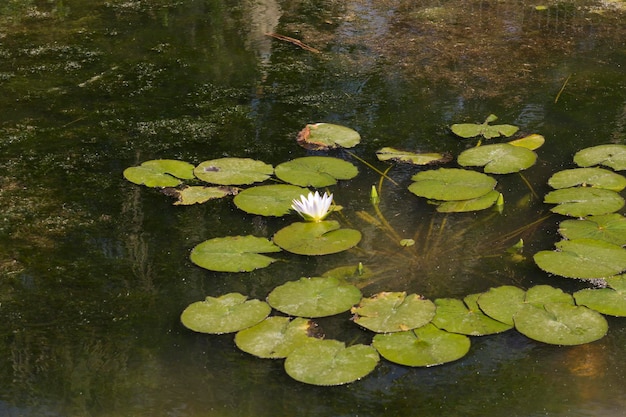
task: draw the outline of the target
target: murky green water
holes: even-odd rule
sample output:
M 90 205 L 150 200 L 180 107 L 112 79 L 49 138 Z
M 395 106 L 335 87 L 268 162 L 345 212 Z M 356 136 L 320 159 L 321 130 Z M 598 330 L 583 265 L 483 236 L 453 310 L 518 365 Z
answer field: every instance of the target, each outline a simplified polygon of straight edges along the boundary
M 538 164 L 524 174 L 539 197 L 524 205 L 529 189 L 517 175 L 500 180 L 508 201 L 504 214 L 478 230 L 453 239 L 454 233 L 489 214 L 460 215 L 449 219 L 444 241 L 431 245 L 432 257 L 418 266 L 376 254 L 363 259 L 372 266 L 389 269 L 389 277 L 364 290 L 406 290 L 434 297 L 458 297 L 508 282 L 523 287 L 545 282 L 568 291 L 584 285 L 543 274 L 530 261 L 513 265 L 503 255 L 487 258 L 497 237 L 543 216 L 547 209 L 539 200 L 553 171 L 570 166 L 574 151 L 594 144 L 626 142 L 626 28 L 622 2 L 547 2 L 545 11 L 520 2 L 363 0 L 346 1 L 86 0 L 45 1 L 11 0 L 0 5 L 0 415 L 7 416 L 562 416 L 620 416 L 626 406 L 626 319 L 609 319 L 609 335 L 594 344 L 568 348 L 542 345 L 513 332 L 473 339 L 471 353 L 460 361 L 434 368 L 411 369 L 384 362 L 366 379 L 343 387 L 321 388 L 296 383 L 283 372 L 282 361 L 259 360 L 236 349 L 231 336 L 194 335 L 179 323 L 180 312 L 191 302 L 234 291 L 263 299 L 278 283 L 316 274 L 354 258 L 347 254 L 291 262 L 244 275 L 212 273 L 193 266 L 187 258 L 191 247 L 208 238 L 243 233 L 269 237 L 289 219 L 256 219 L 235 209 L 229 200 L 178 208 L 164 195 L 125 182 L 122 169 L 155 158 L 179 158 L 193 163 L 224 156 L 252 157 L 274 164 L 307 154 L 295 142 L 296 133 L 308 122 L 336 122 L 357 129 L 365 139 L 354 152 L 379 167 L 373 152 L 384 146 L 458 154 L 466 145 L 446 130 L 452 122 L 481 122 L 490 112 L 528 132 L 546 136 Z M 409 237 L 433 217 L 431 206 L 407 196 L 405 188 L 414 169 L 396 168 L 389 173 L 401 186 L 385 185 L 381 206 L 398 232 Z M 363 247 L 373 252 L 389 246 L 377 231 L 358 222 L 354 212 L 368 209 L 368 191 L 379 176 L 355 160 L 362 174 L 336 189 L 346 214 L 364 233 Z M 550 219 L 525 233 L 526 255 L 554 245 L 557 219 Z M 371 336 L 355 328 L 347 321 L 321 322 L 329 336 L 367 340 Z M 291 36 L 322 52 L 318 53 L 264 35 L 269 31 Z

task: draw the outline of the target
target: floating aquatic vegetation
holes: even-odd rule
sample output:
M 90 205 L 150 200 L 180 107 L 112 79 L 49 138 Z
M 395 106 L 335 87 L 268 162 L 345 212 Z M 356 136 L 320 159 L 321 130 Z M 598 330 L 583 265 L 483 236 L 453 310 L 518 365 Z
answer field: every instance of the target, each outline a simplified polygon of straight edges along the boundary
M 326 150 L 339 147 L 344 148 L 351 148 L 359 144 L 361 139 L 360 134 L 356 131 L 347 127 L 339 125 L 326 123 L 307 124 L 304 129 L 298 134 L 297 141 L 299 145 L 307 149 L 314 150 Z
M 487 139 L 497 138 L 501 136 L 510 137 L 520 129 L 517 126 L 505 124 L 495 125 L 490 124 L 499 118 L 491 113 L 482 124 L 471 124 L 467 123 L 459 124 L 454 124 L 450 127 L 453 133 L 463 138 L 471 138 L 481 136 Z

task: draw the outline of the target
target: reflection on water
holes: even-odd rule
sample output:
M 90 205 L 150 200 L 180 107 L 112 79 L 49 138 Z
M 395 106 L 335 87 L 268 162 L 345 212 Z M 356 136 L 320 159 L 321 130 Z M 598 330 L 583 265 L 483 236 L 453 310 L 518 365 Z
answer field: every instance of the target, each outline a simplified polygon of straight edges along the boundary
M 570 291 L 582 285 L 540 273 L 530 262 L 512 263 L 499 250 L 510 243 L 502 236 L 544 216 L 545 181 L 557 168 L 570 167 L 573 151 L 589 145 L 626 140 L 624 16 L 608 2 L 547 3 L 544 10 L 521 2 L 365 0 L 336 1 L 206 0 L 67 0 L 54 2 L 11 1 L 0 4 L 0 207 L 0 414 L 10 416 L 345 416 L 412 415 L 515 416 L 611 416 L 626 406 L 624 396 L 626 325 L 622 319 L 611 320 L 609 335 L 590 345 L 566 348 L 541 345 L 513 332 L 474 340 L 470 354 L 458 362 L 428 369 L 409 369 L 384 362 L 367 379 L 344 387 L 324 388 L 299 385 L 284 374 L 281 361 L 261 361 L 235 349 L 231 335 L 209 337 L 188 332 L 179 323 L 180 312 L 192 301 L 236 291 L 261 299 L 278 284 L 359 259 L 385 273 L 365 291 L 407 288 L 433 297 L 462 295 L 509 282 L 523 287 L 546 282 Z M 241 276 L 202 271 L 187 260 L 190 248 L 206 238 L 251 233 L 269 236 L 291 219 L 250 218 L 226 200 L 193 207 L 173 207 L 164 195 L 124 182 L 122 169 L 153 158 L 180 158 L 193 163 L 224 156 L 249 156 L 275 164 L 307 153 L 295 144 L 295 135 L 307 122 L 332 121 L 357 129 L 365 140 L 354 152 L 375 164 L 374 151 L 385 146 L 456 154 L 470 144 L 451 137 L 446 127 L 453 123 L 482 121 L 490 113 L 548 139 L 537 165 L 523 174 L 533 190 L 517 175 L 498 179 L 507 200 L 503 215 L 481 213 L 436 219 L 431 229 L 432 207 L 408 195 L 406 187 L 415 170 L 396 166 L 389 173 L 401 186 L 385 185 L 380 208 L 401 236 L 419 240 L 420 255 L 391 261 L 392 246 L 381 230 L 360 220 L 356 212 L 371 210 L 367 193 L 379 177 L 359 162 L 360 176 L 333 189 L 349 220 L 364 233 L 363 248 L 371 251 L 304 259 L 290 257 L 280 265 Z M 524 231 L 525 257 L 554 243 L 556 218 Z M 325 321 L 325 331 L 367 342 L 372 336 L 354 326 L 347 321 Z M 322 51 L 319 55 L 265 35 L 268 31 L 290 36 Z

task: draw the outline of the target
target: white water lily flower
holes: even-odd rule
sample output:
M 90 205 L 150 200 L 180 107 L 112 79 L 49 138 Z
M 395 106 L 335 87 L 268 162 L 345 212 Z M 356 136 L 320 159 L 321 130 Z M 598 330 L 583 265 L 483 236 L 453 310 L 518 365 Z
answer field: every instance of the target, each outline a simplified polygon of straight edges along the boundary
M 294 199 L 292 203 L 292 209 L 296 211 L 304 220 L 309 221 L 319 222 L 328 216 L 330 207 L 334 196 L 325 192 L 322 197 L 316 190 L 315 194 L 309 192 L 308 196 L 301 195 L 300 200 Z

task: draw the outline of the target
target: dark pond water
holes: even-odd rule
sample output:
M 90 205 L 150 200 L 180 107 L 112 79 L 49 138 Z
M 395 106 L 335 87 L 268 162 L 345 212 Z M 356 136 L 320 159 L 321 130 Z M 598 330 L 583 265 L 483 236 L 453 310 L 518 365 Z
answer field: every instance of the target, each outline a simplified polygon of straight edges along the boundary
M 13 0 L 0 5 L 0 416 L 504 416 L 621 416 L 626 408 L 626 319 L 609 319 L 609 335 L 594 343 L 575 347 L 555 347 L 534 342 L 515 332 L 473 339 L 470 354 L 455 363 L 426 369 L 405 368 L 384 361 L 365 379 L 345 386 L 322 388 L 297 383 L 284 374 L 282 361 L 260 360 L 236 349 L 231 335 L 213 336 L 191 333 L 178 322 L 181 311 L 192 302 L 234 291 L 262 299 L 278 284 L 358 261 L 387 272 L 363 289 L 367 295 L 380 290 L 417 292 L 428 297 L 459 297 L 505 283 L 526 287 L 545 282 L 569 292 L 589 285 L 546 275 L 532 264 L 532 253 L 554 245 L 558 218 L 552 217 L 503 242 L 504 235 L 545 216 L 547 209 L 541 202 L 549 175 L 572 165 L 572 153 L 589 145 L 626 142 L 626 32 L 623 2 L 550 1 L 540 10 L 524 2 L 508 1 L 298 0 L 183 0 Z M 523 174 L 502 177 L 499 186 L 507 201 L 503 215 L 484 213 L 449 216 L 437 239 L 425 243 L 424 256 L 412 261 L 382 253 L 392 247 L 380 231 L 359 221 L 357 211 L 369 211 L 369 189 L 380 176 L 347 153 L 337 154 L 357 164 L 361 173 L 356 179 L 332 188 L 347 220 L 364 233 L 363 251 L 316 258 L 295 258 L 250 274 L 210 273 L 188 261 L 190 248 L 208 238 L 238 234 L 269 236 L 293 219 L 261 219 L 236 210 L 229 200 L 182 208 L 157 191 L 129 184 L 121 175 L 125 168 L 153 158 L 181 159 L 194 163 L 225 156 L 250 157 L 274 164 L 308 154 L 294 142 L 297 132 L 308 123 L 326 120 L 359 130 L 364 141 L 352 152 L 382 170 L 387 165 L 376 161 L 375 151 L 384 146 L 456 154 L 474 144 L 453 137 L 447 127 L 456 122 L 482 122 L 490 113 L 528 133 L 541 133 L 546 139 L 537 164 Z M 405 191 L 415 168 L 397 167 L 388 173 L 400 186 L 384 183 L 381 208 L 400 235 L 424 242 L 424 227 L 443 224 L 431 206 Z M 354 328 L 346 316 L 320 322 L 328 336 L 367 343 L 372 335 Z M 526 262 L 512 263 L 502 249 L 524 237 Z M 301 40 L 320 53 L 266 36 L 274 32 Z

